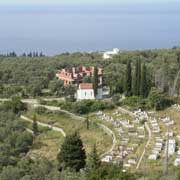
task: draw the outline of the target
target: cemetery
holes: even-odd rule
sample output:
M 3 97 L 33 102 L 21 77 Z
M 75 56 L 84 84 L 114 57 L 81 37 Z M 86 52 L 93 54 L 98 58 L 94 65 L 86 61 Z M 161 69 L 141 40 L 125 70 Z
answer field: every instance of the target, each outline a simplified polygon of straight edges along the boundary
M 168 156 L 169 162 L 172 166 L 176 166 L 180 165 L 180 147 L 177 146 L 180 142 L 180 134 L 178 134 L 178 128 L 176 127 L 177 121 L 167 114 L 161 115 L 163 114 L 154 111 L 148 112 L 144 112 L 139 109 L 133 111 L 133 116 L 129 116 L 129 115 L 118 110 L 110 111 L 99 111 L 96 115 L 97 120 L 105 124 L 111 128 L 115 133 L 118 141 L 115 147 L 112 152 L 104 157 L 101 161 L 117 164 L 123 164 L 124 168 L 135 168 L 137 165 L 144 148 L 146 151 L 142 163 L 141 168 L 143 168 L 144 163 L 149 164 L 150 168 L 153 162 L 153 167 L 160 167 L 160 164 L 164 163 L 166 155 Z M 152 135 L 150 139 L 150 144 L 146 147 L 145 147 L 148 137 L 147 131 L 145 126 L 145 122 L 149 125 Z M 173 107 L 176 111 L 180 110 L 180 106 L 174 105 Z
M 127 168 L 128 167 L 135 167 L 141 153 L 140 151 L 137 155 L 137 151 L 138 153 L 140 146 L 142 150 L 142 147 L 147 140 L 147 135 L 143 121 L 148 119 L 147 113 L 143 112 L 139 110 L 133 112 L 134 116 L 132 119 L 132 117 L 117 110 L 110 112 L 105 112 L 99 111 L 96 115 L 97 120 L 98 120 L 102 123 L 104 123 L 112 129 L 115 133 L 117 137 L 118 142 L 117 144 L 111 153 L 105 156 L 102 160 L 104 162 L 109 162 L 117 164 L 119 164 L 123 163 L 123 166 Z

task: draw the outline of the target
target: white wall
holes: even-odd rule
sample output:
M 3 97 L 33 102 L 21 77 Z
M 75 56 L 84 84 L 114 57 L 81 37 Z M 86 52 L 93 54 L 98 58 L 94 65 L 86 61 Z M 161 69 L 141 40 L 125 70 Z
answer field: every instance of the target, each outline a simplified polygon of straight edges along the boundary
M 92 89 L 78 89 L 77 92 L 77 100 L 92 99 L 92 100 L 95 99 L 94 92 L 94 90 Z

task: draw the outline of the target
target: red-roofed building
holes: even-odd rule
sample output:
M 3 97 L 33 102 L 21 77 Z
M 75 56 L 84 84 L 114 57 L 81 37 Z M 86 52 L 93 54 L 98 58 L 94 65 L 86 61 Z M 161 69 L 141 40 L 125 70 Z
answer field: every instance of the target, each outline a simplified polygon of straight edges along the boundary
M 82 66 L 78 67 L 74 68 L 76 67 L 74 67 L 70 69 L 63 69 L 59 71 L 56 73 L 56 77 L 60 78 L 59 79 L 64 81 L 64 85 L 66 86 L 70 84 L 73 84 L 78 85 L 83 82 L 84 77 L 93 77 L 94 75 L 94 71 L 95 67 L 87 67 Z M 99 68 L 98 67 L 98 72 L 99 86 L 103 86 L 102 85 L 103 69 Z
M 89 83 L 81 83 L 83 84 L 79 84 L 79 89 L 93 89 L 93 84 Z
M 83 83 L 79 84 L 79 85 L 76 95 L 76 99 L 79 100 L 86 100 L 84 99 L 88 100 L 86 99 L 90 100 L 97 99 L 102 99 L 103 95 L 103 91 L 102 88 L 98 88 L 98 91 L 96 97 L 95 95 L 93 87 L 93 84 L 91 83 Z
M 95 99 L 94 91 L 93 86 L 93 84 L 89 83 L 81 83 L 80 85 L 79 83 L 79 88 L 78 88 L 76 96 L 77 100 L 82 100 L 87 99 L 91 100 Z

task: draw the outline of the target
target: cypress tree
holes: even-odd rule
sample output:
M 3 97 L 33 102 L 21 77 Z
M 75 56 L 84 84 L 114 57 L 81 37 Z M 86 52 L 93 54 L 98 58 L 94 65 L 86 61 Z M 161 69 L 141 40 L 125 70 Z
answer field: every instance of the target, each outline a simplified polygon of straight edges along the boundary
M 132 94 L 132 73 L 131 75 L 132 71 L 131 66 L 131 61 L 129 61 L 127 62 L 126 77 L 125 86 L 126 96 L 131 96 Z
M 148 95 L 148 90 L 147 81 L 146 66 L 144 62 L 142 68 L 141 80 L 141 84 L 140 93 L 141 97 L 146 98 Z
M 99 156 L 97 152 L 97 148 L 95 143 L 92 150 L 92 151 L 89 156 L 88 163 L 88 170 L 95 170 L 100 167 L 101 163 Z
M 87 115 L 86 120 L 86 129 L 89 130 L 89 117 Z
M 39 131 L 38 128 L 37 120 L 36 115 L 37 114 L 34 114 L 33 119 L 33 123 L 32 127 L 34 135 L 37 136 Z
M 133 93 L 135 96 L 139 96 L 140 95 L 141 85 L 141 62 L 139 58 L 137 61 L 136 59 L 135 71 L 134 78 L 133 89 Z
M 133 82 L 133 95 L 136 95 L 134 96 L 138 95 L 138 60 L 136 60 L 135 66 L 135 70 Z
M 94 71 L 93 84 L 94 91 L 95 97 L 97 95 L 98 91 L 98 68 L 96 67 L 94 67 Z
M 137 95 L 140 95 L 141 81 L 141 62 L 139 58 L 138 63 L 138 70 L 137 83 Z
M 177 55 L 177 61 L 180 69 L 180 52 L 178 52 Z
M 64 142 L 61 147 L 60 153 L 59 153 L 57 158 L 58 158 L 59 163 L 60 163 L 62 168 L 67 169 L 65 168 L 69 168 L 73 170 L 78 171 L 83 168 L 85 167 L 86 163 L 86 156 L 85 149 L 84 149 L 82 141 L 79 135 L 80 134 L 76 132 L 74 133 L 66 136 Z

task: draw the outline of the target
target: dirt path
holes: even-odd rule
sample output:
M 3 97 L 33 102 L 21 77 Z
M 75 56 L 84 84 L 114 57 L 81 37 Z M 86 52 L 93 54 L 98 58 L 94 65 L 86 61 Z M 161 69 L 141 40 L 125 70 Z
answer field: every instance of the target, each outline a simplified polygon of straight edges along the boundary
M 151 130 L 147 122 L 145 122 L 145 126 L 148 132 L 148 140 L 146 144 L 142 154 L 140 158 L 136 167 L 136 169 L 139 169 L 141 163 L 145 154 L 146 150 L 148 147 L 149 146 L 152 135 Z
M 116 137 L 113 131 L 106 126 L 102 124 L 98 123 L 98 126 L 101 128 L 108 134 L 112 137 L 112 143 L 113 143 L 110 150 L 109 150 L 103 154 L 101 155 L 101 159 L 102 158 L 113 151 L 116 145 L 117 141 Z M 44 105 L 34 104 L 34 107 L 44 107 L 48 109 L 48 110 L 55 111 L 60 111 L 68 114 L 77 119 L 84 120 L 85 120 L 85 118 L 74 114 L 69 112 L 70 111 L 66 111 L 59 108 L 61 107 L 52 106 L 48 106 Z
M 47 127 L 55 131 L 60 132 L 65 138 L 66 134 L 63 129 L 58 127 L 54 126 L 44 123 L 37 121 L 37 124 L 43 127 Z M 22 115 L 19 117 L 25 121 L 32 123 L 33 123 L 33 120 Z
M 114 145 L 112 145 L 110 150 L 101 155 L 101 159 L 102 158 L 107 155 L 113 151 L 116 145 L 117 141 L 116 137 L 114 132 L 106 126 L 102 124 L 98 123 L 98 126 L 102 128 L 105 132 L 111 136 L 112 136 L 113 144 Z
M 28 128 L 25 128 L 27 132 L 32 133 L 30 134 L 34 134 L 32 130 Z
M 50 106 L 38 104 L 36 104 L 30 103 L 34 106 L 32 107 L 43 107 L 51 111 L 59 111 L 67 114 L 76 119 L 83 120 L 84 120 L 86 119 L 82 117 L 74 114 L 68 111 L 64 110 L 63 110 L 59 107 L 54 106 Z
M 85 118 L 76 115 L 67 111 L 60 109 L 60 107 L 51 106 L 41 105 L 40 105 L 38 100 L 36 99 L 23 99 L 22 102 L 30 104 L 34 106 L 35 107 L 44 107 L 48 109 L 48 110 L 55 111 L 60 111 L 68 114 L 77 119 L 85 120 Z M 105 153 L 101 155 L 101 157 L 112 152 L 115 147 L 116 143 L 117 142 L 116 137 L 112 130 L 111 130 L 106 126 L 102 124 L 98 124 L 99 126 L 100 127 L 110 135 L 113 137 L 113 144 L 110 150 Z M 137 169 L 139 168 L 142 161 L 146 152 L 146 149 L 149 145 L 151 138 L 152 134 L 150 129 L 147 123 L 145 123 L 145 127 L 148 133 L 148 140 L 144 148 L 142 155 L 141 155 L 136 168 Z M 60 133 L 64 136 L 66 136 L 65 131 L 64 133 L 63 129 L 43 123 L 39 122 L 37 122 L 39 125 L 50 128 L 55 131 L 61 132 Z M 117 107 L 119 108 L 117 109 L 123 113 L 129 114 L 130 116 L 134 117 L 134 114 L 130 111 L 121 107 Z M 47 98 L 44 100 L 49 101 L 58 100 L 62 98 Z M 33 121 L 30 119 L 24 116 L 21 116 L 21 118 L 32 123 Z M 7 101 L 11 99 L 9 99 L 0 99 L 0 101 Z
M 41 105 L 37 99 L 23 99 L 22 102 L 25 103 L 32 105 L 34 107 L 44 107 L 49 110 L 52 111 L 58 111 L 66 113 L 73 117 L 73 118 L 81 120 L 85 120 L 85 118 L 74 114 L 68 111 L 64 110 L 63 110 L 59 107 L 53 106 Z M 112 152 L 114 149 L 116 145 L 117 141 L 116 137 L 113 131 L 106 126 L 102 124 L 98 124 L 98 126 L 104 130 L 105 132 L 111 136 L 112 136 L 112 139 L 113 143 L 110 150 L 109 150 L 100 156 L 103 157 L 108 154 Z M 38 125 L 45 127 L 47 127 L 55 131 L 59 132 L 65 137 L 66 135 L 63 129 L 58 127 L 52 126 L 48 124 L 37 121 Z M 21 120 L 22 119 L 28 122 L 33 123 L 33 120 L 28 118 L 24 116 L 21 116 Z M 61 99 L 62 101 L 62 98 L 47 98 L 43 100 L 50 101 L 57 100 Z M 5 101 L 9 101 L 11 99 L 0 99 L 0 101 L 5 102 Z M 31 129 L 27 129 L 31 134 L 33 132 L 29 130 Z

